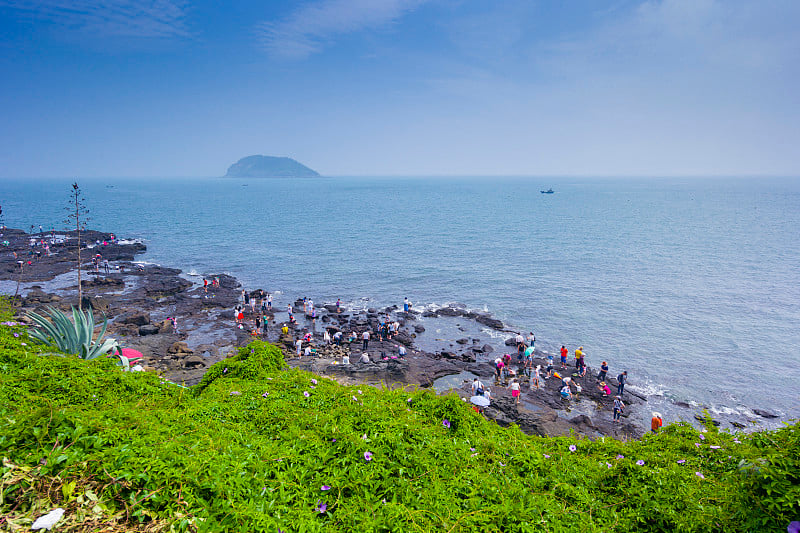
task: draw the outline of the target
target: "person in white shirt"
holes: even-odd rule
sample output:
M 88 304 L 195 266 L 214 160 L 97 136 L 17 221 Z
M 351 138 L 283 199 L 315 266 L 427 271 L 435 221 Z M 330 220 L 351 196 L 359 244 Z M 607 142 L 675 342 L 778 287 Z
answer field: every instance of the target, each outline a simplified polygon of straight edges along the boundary
M 485 388 L 482 382 L 476 377 L 473 381 L 471 388 L 473 396 L 483 396 L 485 391 L 484 390 Z
M 295 343 L 297 355 L 298 357 L 301 356 L 302 348 L 302 340 L 300 339 L 298 339 Z
M 369 331 L 364 331 L 362 335 L 362 342 L 363 340 L 362 346 L 362 350 L 365 351 L 367 350 L 370 337 L 370 335 Z
M 365 352 L 363 352 L 360 358 L 360 362 L 363 363 L 369 363 L 371 362 L 369 357 L 367 353 Z

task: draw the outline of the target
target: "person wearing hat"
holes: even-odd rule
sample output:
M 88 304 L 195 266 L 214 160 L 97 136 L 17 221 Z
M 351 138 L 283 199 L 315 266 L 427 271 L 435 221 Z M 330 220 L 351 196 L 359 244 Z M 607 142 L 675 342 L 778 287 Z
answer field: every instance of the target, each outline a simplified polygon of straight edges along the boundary
M 653 412 L 652 414 L 653 416 L 651 420 L 651 431 L 654 433 L 658 433 L 660 429 L 663 425 L 663 421 L 659 412 Z
M 622 401 L 621 396 L 617 395 L 615 398 L 613 406 L 613 420 L 616 422 L 621 420 L 621 415 L 625 407 L 624 403 Z

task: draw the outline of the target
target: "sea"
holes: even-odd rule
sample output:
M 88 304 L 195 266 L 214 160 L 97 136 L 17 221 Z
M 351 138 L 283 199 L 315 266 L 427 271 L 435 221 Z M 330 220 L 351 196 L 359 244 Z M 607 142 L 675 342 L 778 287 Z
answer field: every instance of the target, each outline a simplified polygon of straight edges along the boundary
M 140 260 L 183 269 L 189 278 L 201 283 L 203 274 L 230 273 L 250 289 L 261 288 L 276 294 L 276 306 L 306 295 L 318 303 L 341 301 L 352 308 L 400 304 L 407 296 L 418 311 L 452 303 L 493 314 L 513 329 L 537 334 L 537 348 L 556 353 L 563 343 L 571 352 L 583 345 L 590 367 L 608 360 L 612 375 L 627 369 L 630 387 L 652 397 L 650 405 L 665 412 L 677 401 L 718 414 L 753 418 L 752 408 L 772 410 L 784 421 L 800 417 L 800 178 L 760 178 L 334 177 L 330 178 L 249 180 L 217 178 L 78 179 L 89 213 L 89 227 L 144 241 L 149 249 Z M 29 230 L 65 228 L 72 180 L 3 180 L 0 196 L 5 225 Z M 509 335 L 485 329 L 482 334 L 499 338 Z

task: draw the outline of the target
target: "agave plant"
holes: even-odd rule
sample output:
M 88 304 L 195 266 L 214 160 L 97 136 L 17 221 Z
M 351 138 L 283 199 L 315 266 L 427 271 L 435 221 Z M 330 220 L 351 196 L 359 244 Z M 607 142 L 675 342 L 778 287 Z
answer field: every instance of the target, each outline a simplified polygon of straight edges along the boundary
M 109 353 L 113 353 L 119 350 L 118 343 L 113 339 L 102 340 L 107 328 L 107 319 L 103 316 L 103 323 L 97 337 L 93 339 L 95 323 L 91 308 L 85 313 L 81 310 L 72 307 L 73 320 L 71 322 L 66 313 L 48 306 L 47 311 L 49 318 L 30 311 L 27 316 L 39 327 L 28 332 L 31 337 L 43 343 L 56 348 L 66 353 L 77 355 L 83 359 L 90 360 Z

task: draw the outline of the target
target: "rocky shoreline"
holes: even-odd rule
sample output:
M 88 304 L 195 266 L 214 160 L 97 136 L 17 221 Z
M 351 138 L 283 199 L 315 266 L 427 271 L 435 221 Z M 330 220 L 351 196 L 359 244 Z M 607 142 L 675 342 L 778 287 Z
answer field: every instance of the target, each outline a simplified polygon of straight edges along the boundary
M 175 383 L 197 384 L 208 367 L 252 340 L 255 315 L 268 317 L 266 332 L 256 336 L 281 347 L 289 364 L 348 384 L 361 383 L 375 386 L 443 388 L 438 382 L 445 379 L 459 396 L 469 400 L 469 382 L 476 376 L 492 389 L 492 404 L 485 409 L 485 415 L 503 425 L 517 424 L 525 433 L 545 436 L 566 435 L 573 432 L 591 437 L 610 436 L 622 439 L 639 438 L 647 430 L 635 421 L 646 417 L 646 397 L 626 388 L 624 399 L 627 406 L 622 423 L 612 423 L 613 396 L 605 396 L 595 382 L 597 370 L 590 368 L 583 379 L 572 368 L 566 372 L 583 388 L 578 400 L 564 401 L 559 397 L 560 379 L 545 380 L 543 388 L 531 390 L 523 377 L 521 403 L 516 406 L 505 384 L 494 381 L 493 347 L 477 334 L 450 342 L 430 334 L 423 322 L 454 320 L 457 331 L 468 331 L 466 323 L 472 324 L 472 332 L 488 328 L 500 335 L 516 335 L 495 318 L 455 305 L 432 310 L 404 312 L 397 307 L 344 310 L 329 302 L 317 307 L 315 318 L 302 316 L 303 300 L 293 302 L 298 323 L 290 325 L 285 304 L 263 311 L 245 306 L 245 327 L 238 327 L 233 308 L 242 303 L 242 289 L 236 278 L 223 274 L 206 273 L 205 279 L 217 278 L 220 285 L 208 288 L 186 279 L 178 269 L 134 262 L 136 257 L 146 251 L 144 243 L 113 239 L 110 233 L 82 231 L 82 241 L 90 244 L 82 250 L 83 275 L 83 304 L 109 317 L 108 337 L 116 338 L 123 346 L 143 352 L 145 369 L 158 372 Z M 9 242 L 0 251 L 0 291 L 13 296 L 20 320 L 28 312 L 49 305 L 65 309 L 77 304 L 77 252 L 74 232 L 62 232 L 56 237 L 6 228 L 0 240 Z M 339 346 L 323 342 L 324 332 L 376 332 L 380 316 L 399 323 L 399 330 L 391 340 L 380 341 L 374 334 L 367 349 L 368 363 L 358 362 L 362 354 L 361 340 Z M 297 338 L 309 334 L 316 352 L 312 357 L 297 357 L 293 343 Z M 545 354 L 536 350 L 534 364 L 546 367 Z M 740 429 L 758 421 L 727 421 Z M 47 242 L 49 250 L 31 246 L 32 239 Z M 406 357 L 396 357 L 400 345 L 406 346 Z M 610 375 L 606 380 L 614 390 L 617 381 Z M 768 411 L 756 412 L 764 418 L 776 417 Z M 248 294 L 256 298 L 264 292 L 257 288 Z M 340 364 L 345 353 L 353 364 Z M 91 262 L 100 253 L 99 268 Z M 280 332 L 285 323 L 289 329 L 288 334 Z M 561 369 L 556 356 L 556 370 Z

